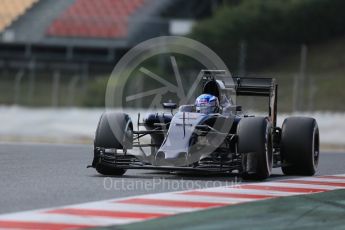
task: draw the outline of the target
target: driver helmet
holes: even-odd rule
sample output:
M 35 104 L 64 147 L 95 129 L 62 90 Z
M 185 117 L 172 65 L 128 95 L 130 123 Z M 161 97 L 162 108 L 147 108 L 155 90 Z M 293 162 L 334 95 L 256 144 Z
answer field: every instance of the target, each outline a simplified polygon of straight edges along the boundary
M 215 113 L 219 112 L 219 102 L 218 98 L 210 94 L 203 94 L 198 97 L 197 98 L 195 102 L 196 112 L 206 114 Z

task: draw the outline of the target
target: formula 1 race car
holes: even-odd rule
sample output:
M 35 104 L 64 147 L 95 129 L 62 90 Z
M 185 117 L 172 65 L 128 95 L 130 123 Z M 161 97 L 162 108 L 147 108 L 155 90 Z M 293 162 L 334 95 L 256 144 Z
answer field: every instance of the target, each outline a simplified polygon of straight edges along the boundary
M 284 174 L 289 175 L 314 175 L 318 165 L 319 157 L 319 129 L 315 119 L 306 117 L 290 117 L 285 119 L 281 128 L 277 126 L 277 100 L 278 86 L 273 78 L 235 78 L 230 82 L 231 76 L 226 71 L 216 70 L 202 70 L 202 93 L 213 95 L 220 100 L 220 109 L 216 112 L 207 114 L 196 111 L 195 105 L 182 105 L 174 115 L 172 111 L 178 107 L 175 103 L 163 103 L 163 107 L 171 110 L 171 114 L 163 113 L 151 113 L 141 121 L 139 113 L 136 130 L 128 113 L 106 112 L 101 116 L 97 129 L 94 142 L 94 158 L 91 166 L 104 175 L 122 175 L 129 169 L 165 170 L 170 172 L 183 171 L 199 171 L 228 173 L 237 172 L 245 179 L 262 180 L 269 177 L 273 167 L 281 167 Z M 245 115 L 241 107 L 230 102 L 232 95 L 243 96 L 254 96 L 267 97 L 269 105 L 268 117 Z M 149 139 L 147 143 L 142 143 L 145 138 Z M 144 150 L 149 148 L 149 153 Z

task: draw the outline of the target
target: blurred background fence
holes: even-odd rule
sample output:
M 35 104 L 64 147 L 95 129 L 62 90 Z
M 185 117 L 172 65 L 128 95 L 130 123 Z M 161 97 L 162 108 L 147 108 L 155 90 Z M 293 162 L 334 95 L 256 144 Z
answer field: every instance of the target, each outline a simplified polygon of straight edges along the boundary
M 106 85 L 111 73 L 111 64 L 108 68 L 96 70 L 92 69 L 92 63 L 72 64 L 49 64 L 37 62 L 33 59 L 22 65 L 3 65 L 0 72 L 0 104 L 7 105 L 13 105 L 47 107 L 104 107 L 104 102 Z M 254 71 L 247 67 L 243 64 L 234 68 L 229 67 L 230 70 L 234 72 L 234 76 L 269 77 L 275 77 L 279 86 L 279 109 L 284 112 L 309 111 L 344 111 L 345 107 L 343 103 L 343 99 L 345 95 L 343 88 L 345 82 L 343 73 L 339 70 L 319 73 L 315 71 L 312 71 L 312 67 L 308 67 L 309 60 L 316 57 L 308 58 L 307 46 L 301 45 L 301 53 L 300 60 L 294 61 L 294 69 L 290 66 L 291 63 L 265 70 Z M 250 98 L 240 101 L 247 107 L 257 110 L 261 110 L 261 104 L 254 99 Z M 172 71 L 170 67 L 161 73 L 168 79 Z M 190 74 L 191 69 L 181 69 L 181 75 L 185 76 Z M 247 48 L 245 52 L 250 53 L 250 49 Z M 162 66 L 169 66 L 171 63 L 167 63 Z M 145 81 L 148 85 L 153 83 Z M 241 58 L 241 51 L 239 55 Z

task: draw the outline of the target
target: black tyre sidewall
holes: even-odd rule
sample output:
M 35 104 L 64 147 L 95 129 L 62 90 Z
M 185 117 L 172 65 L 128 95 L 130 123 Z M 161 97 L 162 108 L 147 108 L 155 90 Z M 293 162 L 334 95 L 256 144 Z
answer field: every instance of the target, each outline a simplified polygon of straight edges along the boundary
M 272 141 L 271 131 L 272 127 L 270 123 L 267 118 L 261 117 L 255 117 L 251 118 L 245 118 L 241 120 L 238 126 L 237 132 L 238 136 L 238 152 L 242 154 L 243 162 L 243 178 L 253 180 L 261 180 L 265 179 L 269 177 L 271 173 L 273 164 Z
M 122 169 L 108 166 L 101 163 L 99 164 L 97 164 L 96 169 L 97 172 L 103 175 L 108 176 L 121 176 L 126 173 L 126 169 Z
M 133 125 L 129 115 L 124 113 L 106 112 L 101 117 L 96 131 L 94 143 L 96 147 L 104 148 L 123 149 L 124 147 L 128 149 L 132 148 L 133 137 L 128 134 L 129 129 L 133 130 Z
M 128 114 L 123 113 L 109 112 L 104 112 L 99 121 L 95 136 L 94 145 L 94 157 L 92 165 L 95 167 L 97 172 L 103 175 L 114 176 L 119 176 L 123 175 L 126 171 L 126 169 L 121 169 L 114 166 L 108 165 L 104 163 L 100 160 L 100 151 L 106 149 L 131 149 L 133 144 L 133 125 L 131 120 Z
M 282 170 L 284 174 L 289 175 L 301 175 L 310 176 L 315 174 L 318 164 L 318 157 L 316 160 L 314 155 L 315 150 L 319 152 L 319 131 L 318 126 L 316 120 L 312 118 L 302 117 L 291 117 L 284 120 L 282 128 L 281 151 L 282 161 L 283 165 Z

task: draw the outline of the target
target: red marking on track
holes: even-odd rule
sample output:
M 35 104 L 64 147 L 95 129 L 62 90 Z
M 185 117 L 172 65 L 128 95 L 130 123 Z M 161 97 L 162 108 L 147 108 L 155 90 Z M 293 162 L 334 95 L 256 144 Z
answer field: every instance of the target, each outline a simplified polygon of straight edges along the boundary
M 95 227 L 97 226 L 85 225 L 70 224 L 50 223 L 39 222 L 21 221 L 8 221 L 0 220 L 0 228 L 4 228 L 11 229 L 11 228 L 18 229 L 26 229 L 45 230 L 60 230 L 71 229 L 88 228 Z
M 297 180 L 284 180 L 279 182 L 284 183 L 291 183 L 300 184 L 315 185 L 319 185 L 332 186 L 345 187 L 345 183 L 337 182 L 318 181 L 301 180 L 295 179 Z
M 218 192 L 199 191 L 189 191 L 185 192 L 181 192 L 180 194 L 187 195 L 194 195 L 207 196 L 218 197 L 235 198 L 254 199 L 265 199 L 279 197 L 277 196 L 269 195 L 265 195 L 247 194 L 234 193 Z
M 275 186 L 257 185 L 253 185 L 247 184 L 249 185 L 242 185 L 235 188 L 244 189 L 253 189 L 257 190 L 274 191 L 284 192 L 301 193 L 313 193 L 329 191 L 328 189 L 323 189 L 307 188 L 285 187 Z
M 143 205 L 162 206 L 174 207 L 187 208 L 209 208 L 230 205 L 229 203 L 220 203 L 200 202 L 184 201 L 168 200 L 158 199 L 138 198 L 134 198 L 132 199 L 128 199 L 119 201 L 115 201 L 118 203 L 122 203 L 137 204 Z
M 345 176 L 334 176 L 331 175 L 327 176 L 318 176 L 315 178 L 319 178 L 332 179 L 345 179 Z
M 113 218 L 125 218 L 144 219 L 155 218 L 168 216 L 168 214 L 156 213 L 131 212 L 119 211 L 108 211 L 100 210 L 82 209 L 70 208 L 66 208 L 64 209 L 60 209 L 48 211 L 45 213 L 60 214 L 72 215 L 83 216 L 106 217 Z

